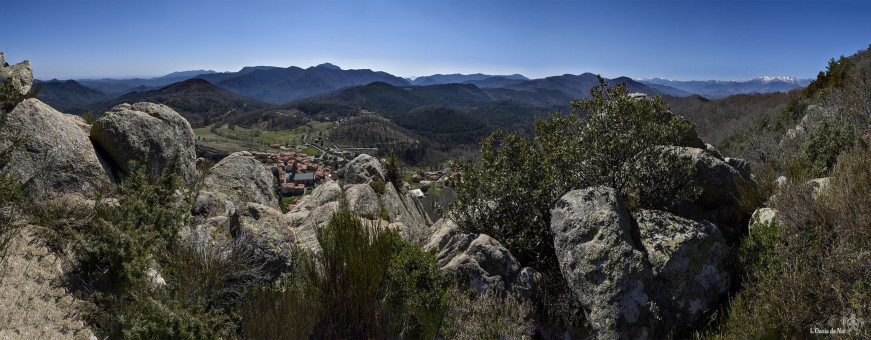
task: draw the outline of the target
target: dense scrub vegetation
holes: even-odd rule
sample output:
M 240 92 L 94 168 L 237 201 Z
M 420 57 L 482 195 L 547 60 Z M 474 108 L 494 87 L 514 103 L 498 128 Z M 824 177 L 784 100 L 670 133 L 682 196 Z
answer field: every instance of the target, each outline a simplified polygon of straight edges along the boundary
M 871 268 L 868 256 L 871 252 L 871 197 L 868 189 L 871 185 L 868 128 L 871 110 L 871 50 L 863 50 L 850 57 L 831 60 L 826 70 L 806 89 L 790 93 L 790 99 L 773 113 L 769 110 L 763 111 L 753 125 L 722 142 L 723 149 L 751 159 L 763 195 L 753 206 L 776 208 L 776 216 L 771 222 L 751 224 L 749 234 L 738 247 L 734 261 L 738 272 L 742 274 L 738 288 L 721 314 L 714 318 L 707 332 L 710 338 L 803 338 L 816 331 L 836 331 L 843 336 L 861 338 L 871 337 Z M 829 176 L 828 184 L 815 188 L 806 180 Z M 776 174 L 785 175 L 787 181 L 780 185 L 773 184 Z M 793 131 L 807 131 L 804 135 Z

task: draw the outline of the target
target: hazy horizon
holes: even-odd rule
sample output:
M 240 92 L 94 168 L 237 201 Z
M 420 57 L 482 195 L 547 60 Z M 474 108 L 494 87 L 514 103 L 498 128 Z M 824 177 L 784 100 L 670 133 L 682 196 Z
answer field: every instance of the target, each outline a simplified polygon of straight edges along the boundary
M 0 29 L 8 33 L 0 44 L 9 62 L 31 59 L 38 80 L 156 77 L 179 71 L 195 70 L 236 71 L 246 66 L 307 67 L 329 62 L 346 69 L 370 69 L 404 77 L 459 73 L 522 74 L 530 78 L 591 72 L 610 78 L 625 76 L 635 79 L 656 77 L 677 80 L 746 80 L 766 76 L 815 77 L 832 56 L 853 54 L 871 44 L 871 25 L 865 24 L 865 15 L 871 12 L 871 3 L 858 1 L 539 1 L 354 1 L 189 0 L 177 1 L 102 1 L 39 0 L 4 2 L 5 13 L 13 13 L 0 22 Z

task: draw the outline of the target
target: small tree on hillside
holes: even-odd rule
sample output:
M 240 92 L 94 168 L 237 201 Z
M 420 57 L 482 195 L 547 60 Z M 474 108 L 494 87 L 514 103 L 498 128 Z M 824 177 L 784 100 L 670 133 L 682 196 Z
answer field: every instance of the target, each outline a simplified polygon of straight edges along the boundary
M 400 164 L 393 150 L 391 150 L 384 160 L 383 165 L 384 170 L 387 181 L 394 185 L 395 189 L 400 190 L 402 187 L 402 172 Z

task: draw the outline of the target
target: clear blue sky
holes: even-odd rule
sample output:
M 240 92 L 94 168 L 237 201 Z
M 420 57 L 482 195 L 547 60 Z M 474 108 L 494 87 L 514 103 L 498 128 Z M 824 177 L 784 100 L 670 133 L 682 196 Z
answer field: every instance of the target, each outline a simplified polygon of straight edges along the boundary
M 634 78 L 663 77 L 673 79 L 748 79 L 760 76 L 814 77 L 832 57 L 852 54 L 871 45 L 871 1 L 619 1 L 403 0 L 399 1 L 363 0 L 275 1 L 253 0 L 92 1 L 86 0 L 0 0 L 0 50 L 7 51 L 7 61 L 32 60 L 37 79 L 94 77 L 155 76 L 190 69 L 236 70 L 249 65 L 294 66 L 306 67 L 329 61 L 344 68 L 369 68 L 404 76 L 455 73 L 523 74 L 531 77 L 592 72 L 611 77 L 626 75 Z

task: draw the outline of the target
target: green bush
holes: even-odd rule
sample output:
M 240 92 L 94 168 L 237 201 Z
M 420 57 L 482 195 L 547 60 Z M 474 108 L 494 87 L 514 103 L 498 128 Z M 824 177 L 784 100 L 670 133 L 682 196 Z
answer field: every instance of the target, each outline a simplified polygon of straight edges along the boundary
M 378 196 L 383 195 L 386 191 L 386 184 L 384 181 L 380 180 L 373 180 L 369 182 L 369 186 L 375 191 Z
M 365 225 L 346 208 L 333 215 L 328 226 L 316 232 L 322 251 L 316 254 L 301 252 L 295 264 L 295 270 L 272 286 L 255 289 L 241 310 L 243 335 L 248 338 L 394 338 L 398 337 L 433 338 L 437 333 L 446 303 L 439 270 L 433 257 L 401 239 L 395 231 Z
M 234 304 L 238 303 L 247 287 L 262 280 L 257 265 L 248 259 L 243 239 L 222 247 L 182 243 L 178 241 L 180 228 L 187 225 L 194 191 L 182 191 L 182 181 L 171 170 L 157 179 L 150 179 L 141 168 L 127 177 L 115 188 L 100 194 L 92 207 L 51 202 L 41 205 L 34 213 L 34 223 L 43 226 L 50 245 L 57 251 L 71 249 L 79 263 L 69 280 L 81 288 L 82 298 L 90 302 L 85 318 L 96 333 L 114 339 L 182 339 L 229 338 L 235 334 L 236 323 L 232 311 Z M 155 285 L 146 273 L 149 269 L 155 269 L 167 281 L 165 286 Z
M 802 179 L 825 177 L 834 164 L 840 154 L 851 147 L 854 139 L 854 135 L 853 128 L 846 124 L 840 124 L 827 120 L 825 120 L 816 127 L 809 135 L 797 154 L 792 160 L 790 166 L 792 177 L 796 177 Z

